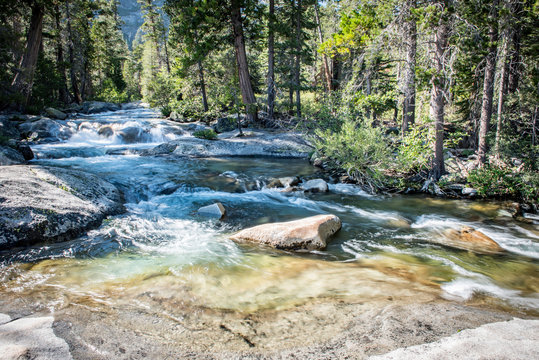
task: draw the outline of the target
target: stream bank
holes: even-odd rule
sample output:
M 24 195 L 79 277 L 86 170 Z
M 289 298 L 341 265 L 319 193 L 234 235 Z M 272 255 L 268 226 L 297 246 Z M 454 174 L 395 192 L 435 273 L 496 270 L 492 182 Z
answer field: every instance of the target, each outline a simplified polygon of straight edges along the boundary
M 535 224 L 516 222 L 500 203 L 430 198 L 419 195 L 399 196 L 373 195 L 352 184 L 329 184 L 327 192 L 284 191 L 269 186 L 272 180 L 299 177 L 305 180 L 319 178 L 321 173 L 303 158 L 247 157 L 201 157 L 146 153 L 167 143 L 200 141 L 149 109 L 135 108 L 106 113 L 74 116 L 62 123 L 73 132 L 67 140 L 31 144 L 35 157 L 30 166 L 81 171 L 108 182 L 124 193 L 125 213 L 106 217 L 101 225 L 69 241 L 39 244 L 23 249 L 4 250 L 0 254 L 0 311 L 13 318 L 54 316 L 54 334 L 67 342 L 73 358 L 233 358 L 330 358 L 341 357 L 364 358 L 406 346 L 424 343 L 487 323 L 508 320 L 513 317 L 536 318 L 539 307 L 537 296 L 538 283 L 539 233 Z M 290 252 L 230 241 L 228 236 L 242 229 L 266 223 L 294 220 L 322 214 L 336 214 L 342 221 L 342 229 L 333 237 L 324 251 Z M 450 247 L 431 241 L 467 225 L 493 238 L 503 249 L 503 254 L 484 254 Z M 222 220 L 204 218 L 196 212 L 200 207 L 221 202 L 228 212 Z

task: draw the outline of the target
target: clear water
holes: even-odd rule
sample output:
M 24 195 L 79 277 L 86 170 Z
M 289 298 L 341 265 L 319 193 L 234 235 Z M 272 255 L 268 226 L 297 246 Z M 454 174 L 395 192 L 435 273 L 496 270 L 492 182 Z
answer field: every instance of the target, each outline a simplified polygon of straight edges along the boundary
M 125 193 L 127 213 L 107 219 L 99 228 L 73 241 L 41 245 L 0 254 L 1 301 L 24 297 L 28 303 L 54 311 L 73 304 L 130 302 L 144 306 L 140 299 L 143 293 L 162 298 L 172 298 L 210 308 L 249 311 L 286 308 L 318 299 L 352 299 L 356 301 L 375 301 L 380 298 L 419 297 L 427 293 L 457 301 L 480 302 L 535 314 L 539 309 L 539 230 L 537 225 L 515 222 L 497 203 L 441 200 L 417 196 L 372 196 L 351 185 L 332 185 L 328 194 L 285 193 L 264 187 L 270 178 L 285 176 L 315 176 L 316 169 L 303 160 L 238 158 L 218 159 L 198 159 L 137 156 L 134 150 L 148 148 L 171 139 L 181 139 L 181 131 L 148 109 L 136 109 L 86 117 L 69 122 L 76 132 L 67 142 L 33 146 L 38 158 L 33 164 L 81 169 L 96 174 L 118 186 Z M 343 228 L 323 252 L 289 253 L 247 244 L 237 244 L 228 239 L 228 235 L 240 229 L 262 223 L 291 220 L 323 213 L 337 214 L 343 222 Z M 507 251 L 500 255 L 483 255 L 434 244 L 431 240 L 451 228 L 459 228 L 464 225 L 470 226 L 492 237 Z M 221 222 L 196 215 L 198 208 L 218 201 L 223 203 L 228 213 Z M 141 135 L 135 143 L 127 144 L 116 134 L 126 127 L 138 127 Z M 99 135 L 99 128 L 110 125 L 114 133 L 108 137 Z

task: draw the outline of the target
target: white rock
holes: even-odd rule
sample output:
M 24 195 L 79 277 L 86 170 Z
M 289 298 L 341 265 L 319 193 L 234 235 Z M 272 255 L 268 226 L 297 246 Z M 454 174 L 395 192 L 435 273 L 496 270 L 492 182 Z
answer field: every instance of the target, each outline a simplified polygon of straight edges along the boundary
M 496 359 L 529 360 L 539 358 L 539 320 L 530 320 L 514 319 L 507 322 L 501 322 L 484 325 L 478 328 L 465 330 L 435 342 L 398 349 L 383 355 L 370 357 L 369 360 L 421 360 L 442 359 L 446 360 L 477 359 Z
M 62 339 L 56 336 L 52 328 L 54 318 L 50 316 L 46 317 L 22 318 L 0 325 L 0 344 L 1 358 L 7 360 L 32 359 L 41 360 L 64 359 L 72 359 L 68 344 Z
M 211 217 L 215 217 L 221 219 L 226 214 L 226 210 L 223 205 L 219 202 L 218 202 L 211 205 L 205 206 L 198 209 L 198 213 L 205 216 Z
M 328 190 L 328 184 L 322 179 L 314 179 L 306 182 L 301 186 L 304 191 L 319 192 L 327 192 Z
M 238 241 L 248 241 L 262 243 L 280 249 L 292 250 L 305 249 L 311 250 L 324 249 L 327 244 L 327 239 L 341 229 L 341 221 L 336 215 L 318 215 L 293 221 L 277 223 L 268 223 L 243 230 L 229 238 Z

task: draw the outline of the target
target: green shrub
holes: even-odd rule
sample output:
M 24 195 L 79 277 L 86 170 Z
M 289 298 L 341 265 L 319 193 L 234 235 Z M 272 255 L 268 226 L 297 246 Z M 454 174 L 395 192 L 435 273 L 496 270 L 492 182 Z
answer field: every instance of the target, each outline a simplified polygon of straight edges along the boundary
M 529 172 L 515 173 L 509 168 L 504 168 L 488 165 L 481 168 L 471 171 L 467 179 L 469 184 L 478 191 L 478 195 L 484 197 L 516 198 L 533 203 L 538 203 L 539 185 L 539 173 L 535 172 Z
M 334 132 L 330 130 L 316 130 L 316 137 L 313 141 L 318 153 L 323 155 L 332 160 L 335 166 L 344 170 L 356 180 L 373 188 L 378 188 L 382 187 L 382 180 L 383 176 L 381 171 L 386 169 L 391 155 L 390 148 L 385 140 L 382 128 L 375 128 L 366 123 L 359 123 L 349 120 L 345 120 L 342 125 L 340 131 Z
M 193 135 L 194 136 L 198 138 L 209 140 L 213 140 L 217 139 L 217 134 L 214 130 L 210 129 L 207 129 L 203 130 L 199 130 L 194 132 Z
M 428 128 L 413 127 L 411 130 L 406 133 L 402 140 L 402 142 L 398 149 L 397 158 L 397 166 L 398 170 L 407 173 L 411 172 L 416 173 L 429 168 L 432 155 L 433 137 L 429 135 Z

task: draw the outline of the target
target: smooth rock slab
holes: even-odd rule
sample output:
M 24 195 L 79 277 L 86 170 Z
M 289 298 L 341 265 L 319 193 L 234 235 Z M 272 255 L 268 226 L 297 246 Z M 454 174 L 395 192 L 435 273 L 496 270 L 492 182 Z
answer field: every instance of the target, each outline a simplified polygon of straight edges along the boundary
M 33 317 L 17 319 L 12 321 L 4 321 L 0 328 L 0 357 L 5 360 L 13 360 L 30 359 L 41 360 L 64 359 L 72 359 L 67 342 L 56 336 L 52 327 L 54 320 L 50 315 L 46 317 Z M 6 315 L 0 314 L 3 319 Z
M 381 356 L 371 356 L 369 360 L 427 360 L 436 359 L 453 360 L 467 359 L 530 360 L 539 358 L 539 320 L 530 320 L 514 319 L 510 321 L 487 324 L 475 329 L 464 330 L 454 335 L 432 343 L 419 345 L 398 349 Z
M 318 215 L 298 220 L 286 222 L 265 224 L 242 230 L 229 238 L 236 241 L 247 241 L 256 242 L 268 245 L 278 249 L 291 250 L 300 250 L 304 249 L 311 250 L 317 250 L 324 249 L 327 245 L 327 239 L 341 229 L 341 221 L 336 215 Z
M 208 140 L 185 136 L 168 143 L 171 148 L 175 146 L 175 150 L 170 155 L 174 157 L 190 156 L 191 157 L 217 157 L 240 156 L 260 156 L 282 158 L 308 158 L 309 153 L 312 149 L 308 143 L 304 140 L 300 134 L 290 133 L 272 133 L 265 131 L 255 131 L 252 136 L 247 137 L 227 137 L 230 133 L 220 134 L 218 140 Z M 189 124 L 189 126 L 194 126 L 194 124 Z
M 71 170 L 53 167 L 16 165 L 0 167 L 0 248 L 4 248 L 19 245 L 28 245 L 44 241 L 60 241 L 69 240 L 77 236 L 86 230 L 98 226 L 106 216 L 120 213 L 123 209 L 121 193 L 115 186 L 94 175 L 75 170 Z

